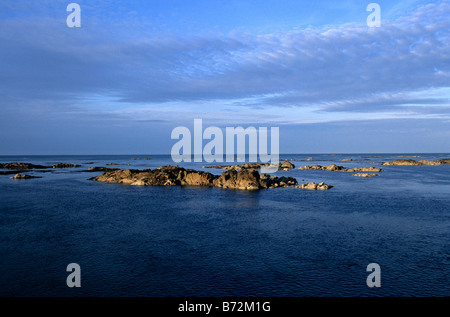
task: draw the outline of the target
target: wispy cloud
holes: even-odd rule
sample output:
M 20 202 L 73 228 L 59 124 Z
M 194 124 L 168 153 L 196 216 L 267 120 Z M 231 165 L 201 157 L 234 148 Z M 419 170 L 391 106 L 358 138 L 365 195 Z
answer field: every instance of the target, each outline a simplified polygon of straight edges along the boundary
M 322 122 L 358 120 L 370 114 L 370 118 L 434 118 L 449 119 L 450 89 L 450 2 L 445 0 L 421 6 L 411 14 L 391 20 L 383 19 L 381 28 L 372 28 L 356 23 L 325 28 L 321 27 L 300 28 L 269 33 L 248 33 L 241 29 L 227 33 L 209 32 L 198 34 L 187 33 L 183 36 L 156 30 L 150 21 L 141 22 L 129 7 L 118 24 L 113 10 L 103 17 L 101 9 L 108 9 L 105 3 L 100 9 L 88 3 L 84 6 L 83 27 L 71 29 L 65 26 L 65 15 L 56 17 L 53 12 L 65 10 L 66 1 L 45 2 L 35 18 L 26 18 L 16 15 L 0 15 L 0 105 L 3 115 L 2 121 L 12 121 L 30 114 L 37 120 L 51 116 L 65 121 L 76 113 L 77 120 L 96 117 L 102 120 L 159 123 L 202 117 L 213 122 L 273 122 L 277 123 Z M 28 17 L 34 12 L 15 2 L 4 1 L 4 8 L 11 11 L 18 10 Z M 399 11 L 402 7 L 393 7 L 390 16 Z

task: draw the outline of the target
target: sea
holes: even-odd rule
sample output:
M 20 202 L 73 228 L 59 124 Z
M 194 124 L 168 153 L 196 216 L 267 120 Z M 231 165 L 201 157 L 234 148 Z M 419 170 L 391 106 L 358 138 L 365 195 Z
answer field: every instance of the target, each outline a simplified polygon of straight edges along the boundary
M 88 179 L 102 173 L 88 171 L 89 167 L 96 166 L 126 169 L 146 169 L 175 164 L 170 155 L 1 156 L 0 162 L 24 162 L 49 166 L 58 163 L 80 164 L 81 167 L 37 170 L 31 170 L 25 174 L 42 177 L 23 180 L 10 179 L 11 175 L 0 175 L 0 297 L 328 297 L 450 297 L 450 166 L 380 166 L 384 162 L 399 159 L 431 160 L 450 157 L 447 153 L 368 154 L 284 154 L 279 158 L 289 160 L 297 167 L 288 171 L 279 171 L 273 175 L 295 177 L 299 184 L 310 182 L 324 182 L 333 186 L 330 190 L 314 191 L 292 187 L 247 191 L 220 188 L 136 186 L 96 182 Z M 347 167 L 377 166 L 384 169 L 375 177 L 368 178 L 354 177 L 351 173 L 297 169 L 305 165 L 328 165 L 333 163 Z M 80 287 L 69 287 L 67 282 L 72 271 L 67 268 L 70 263 L 78 263 Z M 223 170 L 202 168 L 209 163 L 181 162 L 179 166 L 221 174 Z M 369 285 L 373 273 L 377 273 L 378 286 Z M 373 262 L 379 266 L 376 272 L 370 269 Z

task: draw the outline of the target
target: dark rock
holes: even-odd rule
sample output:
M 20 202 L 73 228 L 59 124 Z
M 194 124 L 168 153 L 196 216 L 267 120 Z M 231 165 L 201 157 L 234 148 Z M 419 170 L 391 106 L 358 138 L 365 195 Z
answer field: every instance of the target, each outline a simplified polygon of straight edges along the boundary
M 79 167 L 82 165 L 75 164 L 61 163 L 57 163 L 52 166 L 54 168 L 66 168 Z
M 294 186 L 298 184 L 295 178 L 289 177 L 271 177 L 265 174 L 261 177 L 258 171 L 254 169 L 248 170 L 244 168 L 239 170 L 233 169 L 226 170 L 219 176 L 205 172 L 182 168 L 176 165 L 172 166 L 168 165 L 153 170 L 149 169 L 145 170 L 121 170 L 109 171 L 90 179 L 102 182 L 146 186 L 202 186 L 228 188 L 246 190 L 255 190 L 269 188 Z
M 326 166 L 316 165 L 300 167 L 299 169 L 304 170 L 322 170 L 333 171 L 354 172 L 381 172 L 384 170 L 374 167 L 370 166 L 372 167 L 351 168 L 347 168 L 334 164 L 330 164 L 332 165 Z
M 21 170 L 36 169 L 43 169 L 50 168 L 49 166 L 35 165 L 36 164 L 17 162 L 14 162 L 10 163 L 0 163 L 0 168 L 5 169 Z
M 89 167 L 88 172 L 105 172 L 118 170 L 117 168 L 113 168 L 99 167 Z

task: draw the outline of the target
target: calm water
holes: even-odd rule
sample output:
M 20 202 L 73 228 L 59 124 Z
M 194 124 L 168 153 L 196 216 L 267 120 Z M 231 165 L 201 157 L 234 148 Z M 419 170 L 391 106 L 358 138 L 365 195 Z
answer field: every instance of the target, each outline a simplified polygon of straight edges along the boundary
M 450 296 L 450 166 L 386 166 L 378 178 L 359 178 L 340 172 L 290 170 L 276 174 L 296 177 L 299 182 L 322 181 L 336 186 L 328 191 L 310 191 L 293 188 L 263 190 L 252 192 L 214 188 L 176 187 L 140 187 L 94 182 L 87 179 L 101 173 L 82 172 L 92 166 L 104 166 L 108 163 L 117 163 L 119 168 L 153 168 L 172 163 L 170 156 L 32 156 L 0 157 L 0 162 L 20 161 L 46 165 L 62 162 L 83 164 L 81 168 L 37 170 L 27 173 L 43 178 L 24 180 L 11 180 L 9 175 L 0 175 L 0 296 Z M 349 167 L 378 166 L 381 162 L 398 159 L 397 155 L 361 154 L 355 155 L 282 155 L 298 167 L 313 164 L 327 165 L 333 163 Z M 81 288 L 67 288 L 66 283 L 66 265 L 74 262 L 81 265 Z M 366 284 L 366 266 L 373 262 L 381 265 L 381 288 L 368 288 Z M 421 159 L 449 158 L 450 155 L 422 154 Z M 207 163 L 179 164 L 198 169 Z M 354 158 L 352 162 L 339 162 L 344 158 Z M 220 170 L 206 170 L 218 174 Z M 314 161 L 306 161 L 311 156 Z

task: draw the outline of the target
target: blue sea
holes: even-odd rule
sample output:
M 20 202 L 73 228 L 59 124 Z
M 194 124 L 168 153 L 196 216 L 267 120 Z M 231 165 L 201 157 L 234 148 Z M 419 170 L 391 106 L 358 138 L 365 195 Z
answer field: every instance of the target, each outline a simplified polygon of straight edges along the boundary
M 450 158 L 449 154 L 310 154 L 306 155 L 284 154 L 281 159 L 288 159 L 297 166 L 294 170 L 277 172 L 276 176 L 293 176 L 300 182 L 323 182 L 335 186 L 327 191 L 311 191 L 295 188 L 281 188 L 253 191 L 191 187 L 145 187 L 95 182 L 87 179 L 102 173 L 85 172 L 91 166 L 143 169 L 174 164 L 170 156 L 158 155 L 74 156 L 0 156 L 0 162 L 26 162 L 44 165 L 52 165 L 60 162 L 81 164 L 78 168 L 35 170 L 25 173 L 43 178 L 20 180 L 9 179 L 12 175 L 0 175 L 0 296 L 128 296 L 175 297 L 196 296 L 220 297 L 227 296 L 289 297 L 330 296 L 450 296 L 450 166 L 383 166 L 384 172 L 373 178 L 360 178 L 344 172 L 298 170 L 301 166 L 314 164 L 327 165 L 334 163 L 348 167 L 380 166 L 382 162 L 403 158 L 422 159 Z M 66 283 L 68 263 L 78 263 L 81 268 L 81 288 L 69 288 Z M 381 269 L 381 287 L 368 287 L 366 283 L 369 263 L 378 263 Z M 183 167 L 201 170 L 206 163 L 179 163 Z M 219 175 L 223 170 L 203 169 Z

